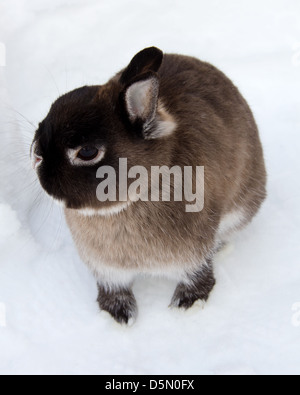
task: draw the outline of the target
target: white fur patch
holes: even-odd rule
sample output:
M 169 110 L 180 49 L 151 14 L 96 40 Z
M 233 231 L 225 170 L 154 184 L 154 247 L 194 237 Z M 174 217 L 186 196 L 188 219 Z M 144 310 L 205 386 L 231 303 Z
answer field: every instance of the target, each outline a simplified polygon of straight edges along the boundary
M 99 264 L 99 261 L 91 262 L 90 260 L 89 265 L 92 269 L 96 278 L 99 283 L 109 290 L 111 289 L 124 288 L 131 286 L 135 278 L 139 274 L 134 270 L 118 268 L 106 265 Z
M 156 128 L 152 130 L 150 134 L 145 136 L 145 139 L 149 140 L 154 139 L 166 137 L 170 136 L 175 130 L 177 128 L 177 124 L 175 120 L 172 115 L 168 113 L 161 102 L 159 102 L 158 107 L 158 114 L 157 119 L 158 117 Z
M 158 123 L 157 127 L 154 132 L 149 135 L 151 136 L 147 136 L 146 139 L 151 140 L 149 139 L 153 139 L 165 137 L 169 136 L 173 133 L 177 126 L 175 122 L 171 121 L 163 120 L 162 121 L 158 121 Z
M 240 210 L 236 210 L 229 213 L 225 215 L 222 219 L 220 223 L 218 232 L 219 236 L 223 236 L 232 231 L 236 230 L 242 225 L 244 220 L 245 220 L 245 213 L 242 209 Z
M 197 317 L 203 311 L 206 306 L 207 302 L 203 301 L 204 300 L 199 299 L 188 309 L 187 310 L 180 308 L 179 307 L 179 299 L 177 304 L 173 304 L 169 305 L 169 309 L 172 311 L 172 315 L 176 315 L 180 318 L 184 319 L 184 317 Z
M 100 216 L 109 216 L 116 215 L 124 211 L 129 207 L 130 203 L 131 202 L 125 202 L 125 203 L 110 207 L 111 208 L 95 209 L 89 208 L 77 210 L 78 213 L 82 215 L 87 217 Z
M 136 321 L 136 317 L 131 317 L 128 321 L 127 326 L 130 328 L 134 326 L 132 325 L 134 325 Z
M 63 208 L 67 207 L 65 206 L 65 202 L 63 200 L 59 200 L 52 197 L 51 196 L 52 200 L 56 203 L 55 204 L 62 208 Z
M 157 266 L 155 265 L 141 269 L 140 273 L 153 277 L 164 278 L 171 280 L 188 284 L 191 282 L 189 275 L 191 273 L 198 268 L 199 270 L 199 263 L 191 265 L 187 265 L 186 262 L 179 263 L 173 264 L 170 263 L 165 265 Z
M 88 261 L 88 265 L 93 272 L 97 280 L 105 287 L 109 289 L 115 289 L 119 287 L 127 287 L 131 285 L 135 278 L 143 276 L 152 277 L 165 278 L 179 282 L 189 282 L 188 277 L 188 272 L 184 264 L 180 265 L 168 265 L 159 267 L 154 264 L 153 266 L 145 267 L 127 268 L 115 267 L 106 264 L 95 258 L 90 258 Z
M 196 301 L 193 305 L 191 309 L 199 310 L 203 310 L 206 306 L 206 304 L 207 302 L 203 300 L 200 299 Z

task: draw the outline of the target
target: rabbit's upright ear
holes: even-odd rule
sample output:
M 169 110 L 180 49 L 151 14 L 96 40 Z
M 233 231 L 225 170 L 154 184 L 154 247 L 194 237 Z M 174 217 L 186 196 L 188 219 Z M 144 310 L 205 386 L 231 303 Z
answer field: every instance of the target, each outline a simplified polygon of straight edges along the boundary
M 158 78 L 156 74 L 151 72 L 142 75 L 137 78 L 125 89 L 124 96 L 124 103 L 127 115 L 131 124 L 139 126 L 145 131 L 149 129 L 156 116 L 158 104 L 159 84 Z
M 138 76 L 142 74 L 146 73 L 150 71 L 153 72 L 157 72 L 162 64 L 163 56 L 163 52 L 159 49 L 155 47 L 151 47 L 145 49 L 137 54 L 132 60 L 127 68 L 122 73 L 120 81 L 123 85 L 127 85 L 134 79 Z
M 144 50 L 137 54 L 133 59 L 130 64 L 121 75 L 120 81 L 123 86 L 123 90 L 121 94 L 122 111 L 125 112 L 126 120 L 137 133 L 146 139 L 154 139 L 164 137 L 170 135 L 177 126 L 174 120 L 159 103 L 159 77 L 157 73 L 162 63 L 163 57 L 163 53 L 158 48 L 153 47 Z

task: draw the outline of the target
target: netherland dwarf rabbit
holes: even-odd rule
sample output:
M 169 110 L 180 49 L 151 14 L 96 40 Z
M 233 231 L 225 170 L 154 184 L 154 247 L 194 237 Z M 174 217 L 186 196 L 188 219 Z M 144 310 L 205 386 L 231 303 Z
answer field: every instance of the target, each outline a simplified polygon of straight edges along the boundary
M 119 323 L 131 323 L 137 315 L 137 304 L 131 288 L 134 278 L 141 273 L 168 276 L 179 281 L 170 305 L 188 310 L 197 300 L 206 301 L 215 284 L 213 269 L 214 255 L 222 243 L 226 242 L 232 233 L 247 225 L 258 211 L 266 196 L 266 174 L 262 148 L 256 124 L 248 105 L 232 82 L 221 72 L 211 65 L 187 56 L 165 55 L 154 46 L 138 53 L 127 67 L 104 85 L 82 87 L 64 95 L 53 104 L 47 117 L 40 123 L 32 144 L 32 160 L 42 186 L 49 195 L 63 204 L 67 221 L 82 260 L 91 268 L 97 280 L 99 292 L 98 301 L 101 309 L 107 311 Z M 193 205 L 189 195 L 197 200 Z M 203 195 L 196 193 L 199 186 Z M 186 176 L 188 180 L 178 178 Z

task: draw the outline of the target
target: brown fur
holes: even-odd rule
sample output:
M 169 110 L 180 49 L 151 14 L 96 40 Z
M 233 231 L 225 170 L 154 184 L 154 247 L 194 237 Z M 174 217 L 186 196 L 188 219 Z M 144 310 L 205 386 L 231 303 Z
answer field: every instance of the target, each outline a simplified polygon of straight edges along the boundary
M 99 265 L 104 264 L 110 266 L 131 268 L 149 271 L 156 266 L 175 265 L 184 265 L 188 268 L 199 264 L 214 250 L 216 234 L 221 217 L 241 206 L 246 212 L 245 223 L 250 221 L 256 213 L 265 197 L 265 187 L 266 175 L 261 146 L 256 125 L 248 105 L 231 82 L 222 73 L 212 66 L 192 58 L 175 55 L 165 55 L 159 74 L 160 80 L 160 99 L 164 106 L 177 123 L 176 131 L 167 138 L 147 142 L 148 149 L 155 153 L 151 162 L 145 162 L 137 147 L 123 140 L 118 148 L 118 157 L 131 157 L 130 152 L 135 151 L 135 162 L 128 165 L 143 165 L 150 169 L 150 165 L 182 166 L 205 166 L 205 207 L 201 213 L 185 213 L 184 203 L 173 202 L 169 203 L 139 202 L 134 203 L 126 210 L 115 216 L 84 217 L 73 210 L 66 210 L 67 220 L 84 261 L 89 262 L 89 256 L 99 260 Z M 99 90 L 100 94 L 111 91 L 115 79 Z
M 211 269 L 213 255 L 219 244 L 226 238 L 226 234 L 219 235 L 220 223 L 227 214 L 242 210 L 243 218 L 234 228 L 243 227 L 252 220 L 265 198 L 266 173 L 261 145 L 256 124 L 250 109 L 238 90 L 224 74 L 211 65 L 190 57 L 175 55 L 164 55 L 154 47 L 138 54 L 127 68 L 118 74 L 104 86 L 87 88 L 83 91 L 76 91 L 58 100 L 38 132 L 35 139 L 38 143 L 36 154 L 44 157 L 44 165 L 39 168 L 40 181 L 48 193 L 57 198 L 64 199 L 66 206 L 66 218 L 81 257 L 96 274 L 101 292 L 99 305 L 111 313 L 116 309 L 105 307 L 108 299 L 113 305 L 113 297 L 104 297 L 105 289 L 110 290 L 107 295 L 113 295 L 119 287 L 119 295 L 132 295 L 129 291 L 131 281 L 137 273 L 153 273 L 174 276 L 180 281 L 179 290 L 174 297 L 178 305 L 189 306 L 203 293 L 205 301 L 214 284 L 212 269 L 208 272 L 205 268 L 209 261 Z M 128 158 L 128 168 L 136 165 L 146 167 L 149 171 L 152 166 L 194 166 L 205 166 L 205 204 L 201 213 L 185 213 L 185 202 L 134 202 L 125 210 L 115 215 L 85 217 L 77 209 L 89 208 L 100 209 L 116 206 L 120 203 L 100 203 L 96 198 L 96 188 L 95 169 L 75 169 L 67 165 L 62 153 L 65 144 L 72 148 L 78 145 L 83 126 L 78 124 L 89 118 L 90 130 L 95 130 L 95 136 L 100 135 L 96 125 L 103 122 L 102 137 L 106 142 L 107 152 L 103 165 L 110 165 L 117 169 L 119 158 Z M 157 102 L 145 107 L 145 114 L 139 119 L 135 119 L 126 105 L 126 93 L 129 86 L 151 79 L 155 82 L 150 95 L 157 95 L 157 80 L 159 84 L 159 94 Z M 72 127 L 73 132 L 66 136 L 67 143 L 61 142 L 57 131 Z M 190 294 L 197 284 L 202 284 L 207 277 L 207 293 L 201 291 Z M 126 321 L 133 313 L 120 317 L 114 316 L 119 321 Z M 162 135 L 155 132 L 164 120 Z M 46 158 L 51 150 L 53 159 L 47 163 Z M 151 126 L 144 128 L 147 116 Z M 157 112 L 154 119 L 150 118 L 157 107 Z M 182 301 L 178 300 L 178 294 L 182 295 Z

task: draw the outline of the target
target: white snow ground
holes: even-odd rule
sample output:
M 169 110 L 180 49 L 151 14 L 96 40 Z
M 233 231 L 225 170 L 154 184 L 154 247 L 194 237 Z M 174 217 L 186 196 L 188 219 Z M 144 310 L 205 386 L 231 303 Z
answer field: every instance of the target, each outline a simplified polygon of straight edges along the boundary
M 0 374 L 300 374 L 300 221 L 299 198 L 300 176 L 300 0 L 163 0 L 74 0 L 0 0 L 0 41 L 6 45 L 6 67 L 0 66 L 1 177 L 0 182 Z M 149 45 L 159 46 L 166 52 L 176 52 L 194 55 L 217 65 L 233 79 L 250 103 L 259 124 L 269 173 L 268 200 L 252 225 L 237 237 L 234 247 L 216 260 L 217 285 L 205 309 L 181 313 L 167 309 L 175 284 L 165 280 L 141 279 L 134 287 L 139 306 L 139 317 L 135 326 L 127 329 L 117 326 L 103 313 L 99 313 L 96 302 L 96 282 L 78 257 L 60 211 L 43 195 L 30 167 L 28 152 L 34 128 L 24 117 L 35 125 L 45 116 L 51 103 L 58 95 L 81 85 L 102 83 L 125 65 L 137 51 Z M 4 61 L 2 44 L 0 64 Z

